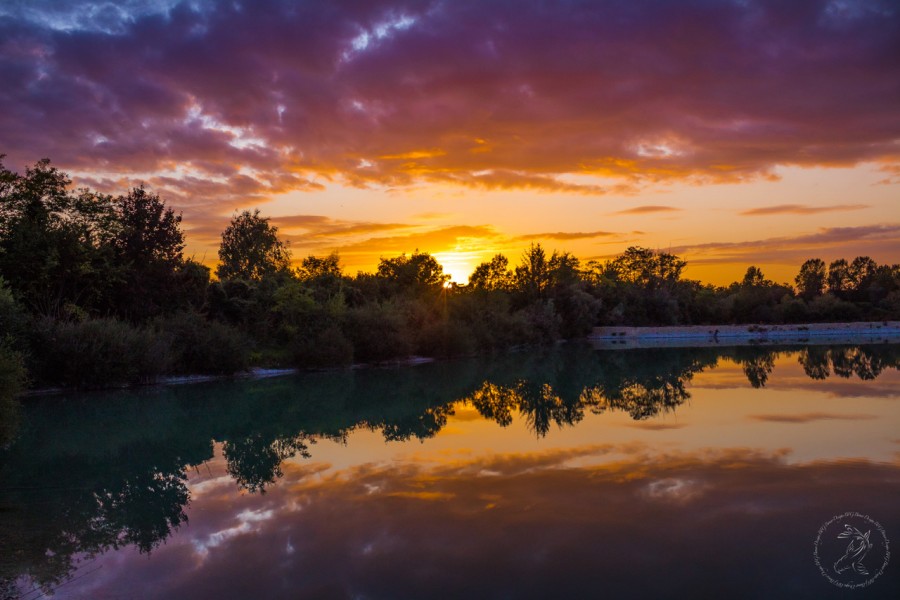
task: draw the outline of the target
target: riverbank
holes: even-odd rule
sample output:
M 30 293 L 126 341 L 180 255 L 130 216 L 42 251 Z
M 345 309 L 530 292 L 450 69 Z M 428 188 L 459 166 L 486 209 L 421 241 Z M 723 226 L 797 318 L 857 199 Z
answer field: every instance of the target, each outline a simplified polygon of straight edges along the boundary
M 161 386 L 180 385 L 225 380 L 263 379 L 293 375 L 303 372 L 319 371 L 352 370 L 383 367 L 393 367 L 414 366 L 434 362 L 436 359 L 430 357 L 412 356 L 405 359 L 399 359 L 375 364 L 371 363 L 357 363 L 345 368 L 339 367 L 316 369 L 284 368 L 270 368 L 256 367 L 230 375 L 216 374 L 180 375 L 163 377 L 153 381 L 138 385 L 134 384 L 96 388 L 92 391 L 121 388 L 125 389 L 145 386 Z M 58 387 L 48 387 L 27 390 L 21 393 L 18 397 L 29 397 L 50 395 L 84 391 L 72 388 Z
M 900 321 L 880 321 L 876 322 L 791 324 L 779 325 L 718 325 L 651 327 L 623 327 L 619 326 L 595 327 L 588 338 L 596 347 L 608 348 L 649 347 L 694 347 L 717 346 L 789 344 L 876 343 L 900 342 Z

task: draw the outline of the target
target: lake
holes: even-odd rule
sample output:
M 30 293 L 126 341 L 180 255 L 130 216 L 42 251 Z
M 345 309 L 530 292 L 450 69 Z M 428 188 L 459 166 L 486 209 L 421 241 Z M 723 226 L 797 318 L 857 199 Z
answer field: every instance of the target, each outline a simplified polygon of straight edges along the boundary
M 0 597 L 33 600 L 51 592 L 57 598 L 680 598 L 900 598 L 900 555 L 887 560 L 887 541 L 900 542 L 900 345 L 758 347 L 607 350 L 582 343 L 487 358 L 98 393 L 27 398 L 18 412 L 18 436 L 0 455 Z

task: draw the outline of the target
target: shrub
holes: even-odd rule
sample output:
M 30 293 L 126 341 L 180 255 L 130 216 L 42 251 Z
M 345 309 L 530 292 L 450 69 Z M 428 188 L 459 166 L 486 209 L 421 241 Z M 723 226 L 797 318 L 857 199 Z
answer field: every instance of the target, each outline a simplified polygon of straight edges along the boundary
M 461 321 L 441 321 L 428 323 L 419 333 L 416 348 L 418 353 L 427 356 L 442 358 L 465 356 L 473 354 L 475 350 L 475 339 L 468 327 Z
M 374 303 L 348 312 L 347 332 L 352 342 L 356 359 L 367 362 L 380 362 L 407 356 L 411 353 L 413 346 L 406 322 L 402 314 L 395 305 L 389 303 L 381 304 Z
M 14 437 L 20 420 L 20 406 L 15 397 L 24 389 L 26 381 L 26 373 L 21 355 L 9 348 L 4 344 L 0 344 L 0 449 L 6 446 Z
M 193 312 L 183 312 L 175 315 L 157 320 L 155 326 L 160 335 L 171 340 L 172 354 L 172 371 L 181 374 L 232 374 L 249 368 L 249 348 L 244 336 L 235 328 L 215 321 L 209 321 L 201 315 Z
M 93 388 L 116 385 L 151 382 L 168 370 L 170 357 L 168 340 L 157 336 L 149 329 L 140 329 L 115 319 L 96 319 L 82 322 L 55 322 L 44 320 L 37 325 L 34 354 L 38 367 L 38 379 L 42 382 L 82 388 Z
M 521 313 L 523 317 L 527 320 L 529 326 L 530 336 L 529 343 L 549 344 L 554 342 L 560 338 L 560 328 L 561 320 L 555 309 L 554 302 L 551 300 L 544 302 L 537 302 L 524 309 Z
M 339 367 L 352 365 L 354 354 L 353 345 L 337 326 L 331 326 L 321 331 L 313 337 L 304 337 L 296 339 L 293 346 L 293 354 L 294 362 L 298 367 L 305 368 Z

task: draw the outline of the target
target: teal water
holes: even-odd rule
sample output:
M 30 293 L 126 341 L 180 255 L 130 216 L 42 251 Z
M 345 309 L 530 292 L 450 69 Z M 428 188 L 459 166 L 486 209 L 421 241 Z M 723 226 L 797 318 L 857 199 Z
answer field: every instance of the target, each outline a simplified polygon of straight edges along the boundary
M 51 594 L 58 598 L 575 598 L 587 597 L 693 598 L 895 598 L 900 587 L 900 561 L 895 555 L 876 578 L 886 548 L 874 546 L 862 562 L 869 573 L 832 573 L 834 579 L 865 587 L 847 591 L 829 582 L 815 563 L 814 550 L 821 525 L 848 511 L 860 512 L 882 527 L 887 540 L 900 540 L 900 345 L 608 350 L 572 343 L 549 351 L 394 368 L 315 373 L 253 381 L 227 381 L 104 393 L 28 398 L 18 410 L 16 436 L 0 453 L 0 597 L 32 599 Z M 821 552 L 842 552 L 844 540 L 828 539 Z

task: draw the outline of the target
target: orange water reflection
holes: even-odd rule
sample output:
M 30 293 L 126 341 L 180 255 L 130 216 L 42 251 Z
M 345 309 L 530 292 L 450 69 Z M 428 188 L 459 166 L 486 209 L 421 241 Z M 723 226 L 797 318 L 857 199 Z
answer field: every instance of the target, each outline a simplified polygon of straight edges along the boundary
M 817 528 L 829 518 L 850 508 L 876 516 L 889 531 L 898 531 L 900 516 L 895 500 L 900 492 L 900 464 L 867 461 L 791 464 L 781 454 L 758 452 L 746 448 L 661 452 L 645 445 L 601 445 L 455 459 L 436 464 L 399 461 L 323 471 L 318 464 L 296 463 L 286 466 L 282 483 L 264 495 L 235 494 L 219 457 L 210 465 L 213 475 L 195 479 L 196 498 L 188 525 L 149 561 L 133 552 L 115 559 L 115 569 L 102 569 L 78 592 L 95 598 L 137 588 L 148 598 L 192 597 L 341 598 L 579 597 L 591 593 L 621 597 L 838 597 L 841 592 L 819 577 L 810 555 Z M 869 597 L 886 597 L 900 582 L 895 569 L 882 578 Z
M 1 457 L 0 520 L 0 584 L 22 590 L 36 582 L 61 597 L 181 597 L 264 598 L 577 597 L 603 594 L 634 597 L 829 597 L 838 592 L 812 566 L 811 546 L 819 524 L 849 509 L 869 514 L 900 536 L 900 452 L 897 349 L 749 349 L 596 352 L 572 347 L 542 356 L 518 355 L 505 364 L 458 361 L 411 369 L 306 375 L 293 379 L 175 388 L 135 394 L 41 400 L 25 407 L 21 438 Z M 887 573 L 868 597 L 889 597 L 898 584 L 898 570 Z

